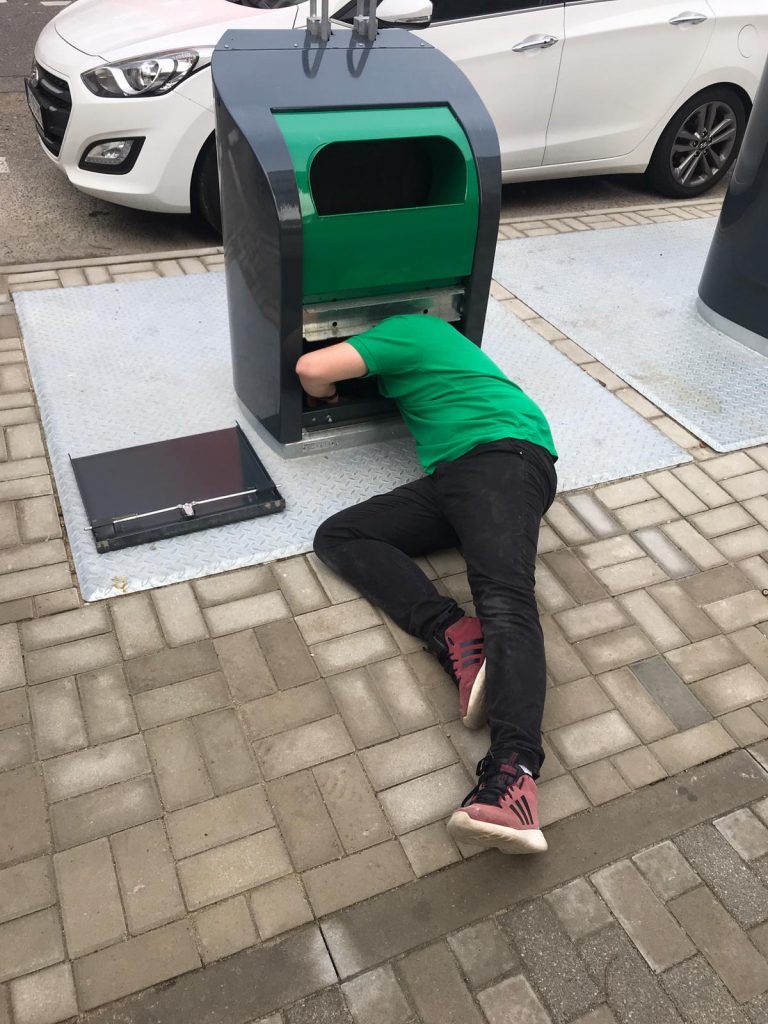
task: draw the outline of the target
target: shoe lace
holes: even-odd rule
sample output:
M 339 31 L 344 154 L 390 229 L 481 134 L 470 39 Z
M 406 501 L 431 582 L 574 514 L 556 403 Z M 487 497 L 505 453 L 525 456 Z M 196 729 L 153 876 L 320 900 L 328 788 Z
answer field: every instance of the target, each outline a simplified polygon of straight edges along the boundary
M 476 770 L 478 777 L 478 783 L 462 802 L 462 807 L 472 802 L 488 804 L 496 804 L 519 777 L 520 769 L 504 759 L 499 759 L 488 753 L 478 764 Z

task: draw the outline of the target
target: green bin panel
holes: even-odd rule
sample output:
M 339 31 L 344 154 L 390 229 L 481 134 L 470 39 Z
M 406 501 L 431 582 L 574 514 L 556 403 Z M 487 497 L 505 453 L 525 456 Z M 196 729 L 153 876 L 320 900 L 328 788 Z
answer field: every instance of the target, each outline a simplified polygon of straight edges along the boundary
M 297 180 L 303 224 L 304 256 L 303 301 L 323 301 L 455 284 L 472 272 L 479 213 L 478 181 L 472 152 L 463 130 L 447 105 L 424 107 L 278 112 L 274 115 L 288 147 Z

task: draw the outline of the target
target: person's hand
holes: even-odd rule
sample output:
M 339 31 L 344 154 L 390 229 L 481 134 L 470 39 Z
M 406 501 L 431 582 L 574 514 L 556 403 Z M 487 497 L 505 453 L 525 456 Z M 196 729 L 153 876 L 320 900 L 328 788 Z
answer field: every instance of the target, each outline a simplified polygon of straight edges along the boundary
M 340 404 L 340 395 L 335 389 L 333 394 L 327 397 L 321 398 L 310 395 L 305 392 L 307 400 L 307 407 L 310 409 L 316 409 L 326 405 L 335 406 Z

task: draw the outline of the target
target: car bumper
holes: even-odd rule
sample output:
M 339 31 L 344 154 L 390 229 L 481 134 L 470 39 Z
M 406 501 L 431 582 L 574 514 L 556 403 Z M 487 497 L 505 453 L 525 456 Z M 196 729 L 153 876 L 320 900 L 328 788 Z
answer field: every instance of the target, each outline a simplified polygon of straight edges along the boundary
M 200 150 L 214 129 L 214 116 L 211 108 L 189 98 L 185 93 L 186 82 L 164 96 L 129 99 L 97 97 L 87 89 L 80 78 L 82 72 L 97 65 L 100 59 L 85 55 L 60 38 L 50 23 L 40 36 L 35 51 L 35 60 L 39 70 L 38 80 L 29 79 L 27 87 L 32 96 L 31 108 L 40 105 L 40 118 L 35 123 L 43 149 L 76 188 L 86 193 L 118 204 L 149 210 L 176 213 L 189 212 L 192 174 Z M 127 173 L 92 170 L 80 166 L 84 155 L 95 141 L 123 139 L 143 139 L 138 157 Z M 210 92 L 210 69 L 205 67 L 194 76 L 193 92 L 197 97 L 206 96 L 205 75 Z

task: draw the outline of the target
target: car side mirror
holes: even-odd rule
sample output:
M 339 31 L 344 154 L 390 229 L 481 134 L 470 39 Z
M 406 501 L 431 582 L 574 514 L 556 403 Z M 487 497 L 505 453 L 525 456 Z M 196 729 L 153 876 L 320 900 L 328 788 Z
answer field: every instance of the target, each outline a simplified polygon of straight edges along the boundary
M 431 20 L 433 12 L 433 5 L 431 0 L 380 0 L 376 10 L 378 21 L 389 26 L 397 26 L 415 28 L 428 26 Z

